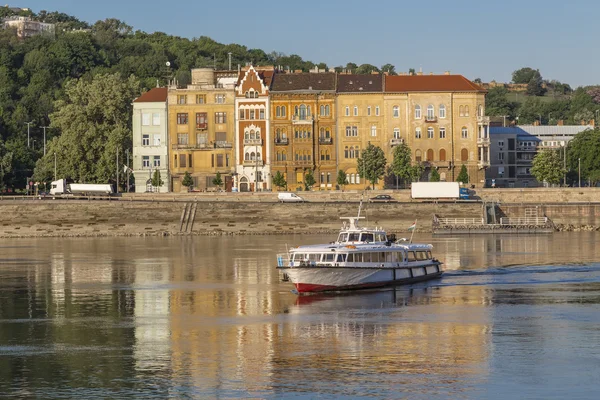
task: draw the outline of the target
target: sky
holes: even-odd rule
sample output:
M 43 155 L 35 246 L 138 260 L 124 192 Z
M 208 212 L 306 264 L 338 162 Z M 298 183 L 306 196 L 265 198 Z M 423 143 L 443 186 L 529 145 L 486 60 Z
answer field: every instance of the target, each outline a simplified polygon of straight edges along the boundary
M 323 62 L 332 67 L 352 62 L 359 65 L 365 63 L 381 66 L 388 63 L 395 65 L 397 71 L 407 71 L 410 67 L 424 72 L 461 74 L 470 79 L 480 78 L 484 81 L 510 82 L 513 71 L 523 67 L 539 69 L 544 79 L 562 81 L 574 87 L 600 83 L 599 69 L 600 61 L 600 1 L 594 0 L 478 0 L 430 0 L 424 1 L 390 0 L 334 0 L 267 1 L 229 0 L 179 0 L 172 3 L 153 0 L 105 0 L 98 2 L 86 0 L 19 0 L 9 6 L 28 7 L 35 12 L 42 10 L 63 12 L 90 23 L 107 18 L 118 18 L 137 30 L 148 32 L 160 31 L 173 35 L 190 38 L 208 36 L 220 43 L 236 43 L 252 48 L 298 55 L 315 63 Z

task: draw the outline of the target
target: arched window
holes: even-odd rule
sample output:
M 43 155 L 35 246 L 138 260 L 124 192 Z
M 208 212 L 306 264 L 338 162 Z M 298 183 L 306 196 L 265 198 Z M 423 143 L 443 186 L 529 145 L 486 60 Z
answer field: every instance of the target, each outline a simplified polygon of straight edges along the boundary
M 421 162 L 422 160 L 422 154 L 421 150 L 417 149 L 415 152 L 415 161 L 417 162 Z
M 250 139 L 250 137 L 249 132 L 246 131 L 244 135 L 244 137 L 246 140 Z
M 281 116 L 284 117 L 286 116 L 286 108 L 285 106 L 281 106 Z
M 468 161 L 469 157 L 469 153 L 468 150 L 463 148 L 461 151 L 461 161 Z
M 484 116 L 483 115 L 483 107 L 480 103 L 478 106 L 478 111 L 477 115 L 480 117 Z
M 287 138 L 287 134 L 285 129 L 282 129 L 281 133 L 281 137 L 282 139 L 286 139 Z
M 250 160 L 250 155 L 247 151 L 245 154 L 244 160 L 246 161 L 250 161 L 251 159 Z
M 331 137 L 331 133 L 329 128 L 326 128 L 325 131 L 325 138 L 329 138 Z
M 446 109 L 444 104 L 441 104 L 439 107 L 439 117 L 443 119 L 444 118 L 446 118 Z
M 396 139 L 400 139 L 400 128 L 396 128 L 398 127 L 394 128 L 393 133 L 393 138 Z
M 433 149 L 428 149 L 427 152 L 427 161 L 434 161 L 434 153 Z
M 415 119 L 421 119 L 421 107 L 420 105 L 416 105 L 415 108 Z
M 431 139 L 434 138 L 434 128 L 432 127 L 428 127 L 427 132 L 427 138 Z
M 278 106 L 276 108 L 276 117 L 280 117 L 281 115 L 281 108 L 282 107 Z
M 468 137 L 468 129 L 466 127 L 462 127 L 461 132 L 461 136 L 463 139 L 467 139 Z
M 358 116 L 358 106 L 354 106 L 354 116 Z
M 325 107 L 325 116 L 329 116 L 330 114 L 330 107 L 331 106 L 327 105 Z
M 248 91 L 245 92 L 245 97 L 248 98 L 250 97 L 250 95 Z
M 463 116 L 468 117 L 469 115 L 469 106 L 467 106 L 469 105 L 465 106 L 465 115 Z
M 393 118 L 399 118 L 399 106 L 393 106 Z
M 464 111 L 464 106 L 460 105 L 462 106 L 459 106 L 459 115 L 460 117 L 464 117 L 465 116 Z
M 355 155 L 354 146 L 350 146 L 350 158 L 355 158 Z
M 344 152 L 344 156 L 346 159 L 349 158 L 349 150 L 348 146 L 345 146 Z
M 421 128 L 416 128 L 415 133 L 415 137 L 416 139 L 420 139 L 421 137 Z
M 446 153 L 445 149 L 440 149 L 439 152 L 439 161 L 446 161 Z
M 302 104 L 299 109 L 299 119 L 301 120 L 305 120 L 307 117 L 307 109 L 306 105 Z
M 286 161 L 287 159 L 287 153 L 288 152 L 284 151 L 282 153 L 282 161 Z
M 278 127 L 276 130 L 276 138 L 279 139 L 280 139 L 280 130 Z
M 431 120 L 432 119 L 434 118 L 435 110 L 434 112 L 434 107 L 431 103 L 427 108 L 427 119 Z
M 351 107 L 347 106 L 345 108 L 345 116 L 350 116 L 350 108 Z
M 326 106 L 322 105 L 320 107 L 320 114 L 321 116 L 325 115 L 325 107 Z

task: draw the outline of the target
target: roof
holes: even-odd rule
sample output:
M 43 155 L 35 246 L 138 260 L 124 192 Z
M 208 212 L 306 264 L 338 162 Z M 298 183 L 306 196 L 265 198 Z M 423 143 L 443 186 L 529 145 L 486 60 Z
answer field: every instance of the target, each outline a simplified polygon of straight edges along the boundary
M 263 82 L 267 89 L 271 89 L 270 88 L 274 73 L 274 69 L 260 69 L 260 67 L 253 67 L 257 73 L 259 77 Z M 247 71 L 245 68 L 244 70 L 240 71 L 236 84 L 237 88 L 246 75 Z
M 520 126 L 508 127 L 490 127 L 490 135 L 499 134 L 515 134 L 521 136 L 534 136 L 543 138 L 548 137 L 572 137 L 579 133 L 589 129 L 594 129 L 594 127 L 590 125 L 542 125 L 538 126 L 530 125 L 518 125 Z
M 284 74 L 280 73 L 274 75 L 271 91 L 275 92 L 296 91 L 335 91 L 336 81 L 336 77 L 335 73 L 312 73 Z
M 341 93 L 348 92 L 353 92 L 380 93 L 383 89 L 383 75 L 378 74 L 378 75 L 373 74 L 369 75 L 341 74 L 337 78 L 337 92 Z
M 166 102 L 168 94 L 168 88 L 164 87 L 154 88 L 142 94 L 141 96 L 134 100 L 134 103 L 149 102 Z
M 386 76 L 385 83 L 385 91 L 388 92 L 485 92 L 485 89 L 467 79 L 461 75 L 402 75 L 400 76 Z

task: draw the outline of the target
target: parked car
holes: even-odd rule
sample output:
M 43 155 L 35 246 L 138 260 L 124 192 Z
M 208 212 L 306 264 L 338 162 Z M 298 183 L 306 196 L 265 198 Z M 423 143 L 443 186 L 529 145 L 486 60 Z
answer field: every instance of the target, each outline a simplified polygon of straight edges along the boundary
M 278 200 L 283 203 L 288 202 L 303 202 L 305 201 L 302 197 L 295 194 L 295 193 L 281 192 L 283 193 L 278 193 Z
M 369 199 L 369 202 L 383 202 L 387 203 L 392 202 L 396 202 L 396 200 L 389 195 L 387 195 L 381 194 Z

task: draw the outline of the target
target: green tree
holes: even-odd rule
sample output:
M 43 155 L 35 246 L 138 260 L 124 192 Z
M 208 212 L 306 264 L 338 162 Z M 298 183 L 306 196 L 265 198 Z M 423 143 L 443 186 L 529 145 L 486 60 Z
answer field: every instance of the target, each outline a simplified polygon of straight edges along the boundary
M 379 147 L 369 144 L 365 150 L 360 155 L 357 161 L 357 168 L 360 177 L 371 181 L 372 188 L 374 189 L 376 182 L 381 178 L 382 178 L 385 172 L 386 160 L 383 150 Z
M 515 115 L 516 105 L 508 100 L 508 91 L 505 87 L 496 86 L 498 87 L 491 88 L 486 95 L 486 114 L 492 116 L 507 116 L 514 119 Z
M 416 162 L 411 168 L 411 182 L 420 181 L 421 177 L 422 176 L 425 169 L 425 166 L 420 162 Z
M 434 166 L 431 171 L 431 173 L 429 181 L 432 182 L 439 182 L 440 180 L 440 175 L 438 171 Z
M 212 181 L 213 185 L 217 186 L 220 189 L 223 184 L 223 180 L 222 179 L 220 171 L 219 173 L 218 171 L 215 177 Z
M 342 189 L 343 190 L 346 184 L 347 185 L 348 183 L 347 175 L 343 170 L 339 170 L 337 175 L 336 182 Z
M 579 133 L 568 143 L 567 152 L 567 160 L 569 169 L 577 175 L 579 171 L 579 160 L 581 164 L 581 176 L 584 180 L 589 179 L 592 172 L 600 170 L 600 129 L 597 128 L 592 130 L 590 129 Z
M 559 184 L 563 178 L 565 171 L 563 168 L 563 162 L 562 158 L 557 150 L 546 149 L 536 154 L 533 160 L 531 171 L 532 175 L 540 182 L 546 182 L 550 184 Z
M 457 182 L 461 182 L 464 184 L 468 184 L 469 182 L 469 177 L 466 165 L 463 164 L 457 178 Z
M 283 187 L 287 187 L 287 182 L 285 179 L 284 175 L 279 171 L 277 171 L 275 175 L 273 177 L 273 184 L 279 189 Z
M 194 183 L 193 179 L 191 175 L 188 171 L 186 171 L 183 178 L 182 183 L 183 187 L 184 186 L 190 190 Z
M 395 70 L 395 66 L 391 64 L 387 63 L 389 64 L 386 64 L 381 67 L 381 72 L 386 73 L 387 73 L 390 75 L 397 75 L 396 71 Z
M 534 76 L 539 75 L 539 70 L 535 70 L 529 67 L 525 67 L 520 69 L 516 70 L 512 73 L 512 82 L 516 84 L 528 84 Z
M 153 187 L 157 188 L 158 192 L 160 189 L 159 189 L 164 183 L 164 182 L 161 178 L 161 174 L 159 169 L 156 169 L 154 173 L 152 178 L 151 183 Z
M 411 162 L 411 151 L 406 143 L 402 142 L 401 144 L 395 147 L 392 152 L 392 156 L 391 171 L 397 178 L 401 178 L 405 183 L 410 181 L 413 172 Z
M 537 70 L 530 80 L 527 85 L 527 89 L 526 93 L 531 96 L 543 96 L 547 90 L 543 86 L 543 81 L 541 76 Z
M 305 186 L 305 190 L 307 191 L 311 190 L 312 186 L 316 183 L 313 172 L 312 170 L 308 170 L 306 174 L 305 175 L 305 183 L 304 181 Z

